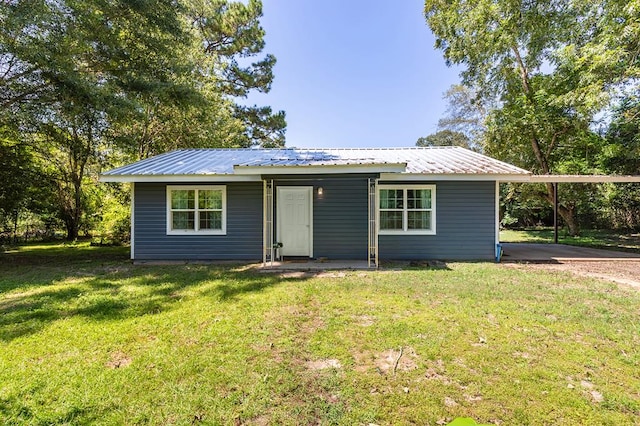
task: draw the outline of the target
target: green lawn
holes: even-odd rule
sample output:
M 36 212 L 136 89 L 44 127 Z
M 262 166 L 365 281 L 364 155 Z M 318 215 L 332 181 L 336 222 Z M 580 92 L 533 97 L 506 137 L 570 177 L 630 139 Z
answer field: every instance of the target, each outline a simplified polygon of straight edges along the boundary
M 457 416 L 472 417 L 480 423 L 511 425 L 562 424 L 637 424 L 640 414 L 640 292 L 632 289 L 557 273 L 527 272 L 494 263 L 453 263 L 438 269 L 333 273 L 317 276 L 264 274 L 236 266 L 189 265 L 133 266 L 126 260 L 126 250 L 80 247 L 34 246 L 0 255 L 0 424 L 346 424 L 443 424 Z
M 640 233 L 626 232 L 620 232 L 605 230 L 582 230 L 580 236 L 571 236 L 561 230 L 559 233 L 559 243 L 564 244 L 597 248 L 610 249 L 635 252 L 640 253 Z M 524 230 L 502 230 L 500 233 L 500 242 L 506 242 L 547 243 L 553 243 L 554 239 L 553 229 L 547 228 L 542 229 Z

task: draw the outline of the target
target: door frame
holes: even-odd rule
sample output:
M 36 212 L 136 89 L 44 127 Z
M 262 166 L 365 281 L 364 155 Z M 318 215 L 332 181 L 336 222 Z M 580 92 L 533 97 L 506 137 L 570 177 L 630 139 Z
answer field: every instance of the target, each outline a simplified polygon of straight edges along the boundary
M 309 211 L 309 253 L 308 257 L 313 259 L 313 237 L 314 233 L 313 226 L 313 204 L 314 186 L 289 186 L 285 185 L 283 186 L 277 186 L 276 209 L 277 221 L 276 238 L 279 243 L 281 240 L 281 234 L 283 227 L 281 221 L 282 216 L 281 209 L 282 204 L 281 201 L 281 191 L 289 189 L 302 190 L 306 190 L 308 195 Z M 287 255 L 290 256 L 297 256 L 295 255 Z

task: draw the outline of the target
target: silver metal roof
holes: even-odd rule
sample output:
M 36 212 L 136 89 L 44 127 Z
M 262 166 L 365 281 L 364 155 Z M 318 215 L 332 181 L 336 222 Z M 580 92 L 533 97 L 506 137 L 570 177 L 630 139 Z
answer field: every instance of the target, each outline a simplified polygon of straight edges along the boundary
M 381 171 L 388 171 L 388 165 L 396 166 L 399 172 L 411 174 L 496 175 L 531 175 L 528 171 L 469 150 L 458 147 L 413 147 L 405 148 L 299 149 L 295 148 L 281 149 L 191 149 L 177 150 L 146 159 L 105 172 L 102 176 L 107 182 L 111 178 L 133 177 L 239 175 L 252 174 L 256 172 L 268 173 L 277 168 L 279 173 L 287 173 L 281 168 L 327 168 L 326 173 L 336 172 L 345 173 L 349 166 L 370 166 L 374 168 L 380 166 Z

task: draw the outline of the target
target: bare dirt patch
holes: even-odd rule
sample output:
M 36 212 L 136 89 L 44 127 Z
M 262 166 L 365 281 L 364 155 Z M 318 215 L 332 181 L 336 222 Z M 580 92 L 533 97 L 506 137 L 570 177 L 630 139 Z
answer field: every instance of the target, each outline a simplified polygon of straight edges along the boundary
M 428 380 L 436 380 L 441 382 L 446 385 L 449 385 L 453 383 L 452 380 L 447 377 L 445 372 L 444 363 L 441 359 L 434 361 L 429 361 L 427 364 L 428 366 L 424 377 Z
M 376 355 L 375 364 L 380 371 L 384 373 L 400 371 L 409 371 L 417 368 L 416 359 L 417 361 L 417 355 L 415 351 L 412 347 L 406 347 L 398 350 L 390 349 Z
M 313 370 L 321 370 L 333 368 L 336 369 L 340 369 L 342 366 L 338 360 L 334 359 L 321 359 L 323 360 L 307 361 L 305 364 L 308 369 Z
M 410 371 L 418 368 L 417 363 L 418 357 L 415 351 L 412 347 L 405 347 L 396 349 L 389 349 L 379 353 L 363 352 L 353 353 L 355 363 L 354 370 L 360 372 L 365 372 L 373 368 L 384 374 L 394 374 L 401 371 Z
M 374 316 L 364 315 L 360 315 L 362 316 L 358 316 L 354 317 L 356 324 L 362 327 L 367 327 L 371 326 L 375 323 L 376 319 Z
M 118 351 L 111 354 L 110 359 L 106 364 L 107 367 L 113 369 L 126 367 L 130 365 L 133 360 L 123 352 Z
M 597 261 L 593 262 L 583 261 L 577 261 L 575 262 L 549 263 L 503 264 L 506 267 L 512 267 L 522 269 L 534 269 L 541 270 L 562 271 L 585 277 L 594 278 L 610 281 L 630 286 L 640 290 L 640 262 L 636 261 Z

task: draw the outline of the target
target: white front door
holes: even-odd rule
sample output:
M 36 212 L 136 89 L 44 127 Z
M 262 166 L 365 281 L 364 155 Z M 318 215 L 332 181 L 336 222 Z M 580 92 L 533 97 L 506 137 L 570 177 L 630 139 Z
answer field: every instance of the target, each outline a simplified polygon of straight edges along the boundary
M 280 250 L 281 255 L 286 256 L 313 256 L 312 245 L 312 203 L 313 187 L 309 186 L 297 187 L 289 186 L 291 187 L 278 187 L 277 194 L 277 226 L 278 242 L 282 242 L 282 247 Z

